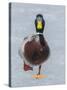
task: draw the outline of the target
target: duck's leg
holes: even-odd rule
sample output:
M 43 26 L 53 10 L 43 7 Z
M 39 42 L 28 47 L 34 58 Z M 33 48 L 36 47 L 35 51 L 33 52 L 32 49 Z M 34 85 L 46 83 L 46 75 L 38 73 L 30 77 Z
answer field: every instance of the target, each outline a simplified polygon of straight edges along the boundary
M 33 70 L 33 68 L 27 64 L 26 64 L 24 60 L 24 71 Z
M 41 67 L 41 66 L 40 64 L 38 74 L 36 75 L 40 75 Z
M 41 65 L 39 65 L 38 72 L 36 75 L 33 75 L 33 78 L 39 79 L 42 78 L 42 75 L 40 74 L 41 70 Z
M 41 64 L 38 69 L 38 73 L 35 75 L 33 75 L 33 78 L 39 79 L 43 77 L 40 75 L 41 69 Z
M 32 76 L 34 77 L 33 78 L 39 79 L 46 78 L 48 76 L 40 74 L 41 72 L 41 64 L 39 67 L 39 70 L 37 74 Z

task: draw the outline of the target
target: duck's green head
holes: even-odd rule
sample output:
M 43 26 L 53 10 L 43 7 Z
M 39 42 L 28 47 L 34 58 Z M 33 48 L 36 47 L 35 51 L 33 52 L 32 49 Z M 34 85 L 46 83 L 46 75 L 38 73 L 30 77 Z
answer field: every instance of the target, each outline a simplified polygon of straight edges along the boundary
M 43 33 L 44 28 L 45 24 L 45 22 L 42 15 L 40 14 L 39 13 L 36 17 L 35 23 L 36 31 L 37 32 Z

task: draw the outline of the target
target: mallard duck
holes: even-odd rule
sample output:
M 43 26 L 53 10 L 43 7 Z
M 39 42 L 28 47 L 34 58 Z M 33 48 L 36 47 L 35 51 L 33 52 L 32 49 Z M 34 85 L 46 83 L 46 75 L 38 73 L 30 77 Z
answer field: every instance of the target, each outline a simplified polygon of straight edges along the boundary
M 48 45 L 44 37 L 43 33 L 45 25 L 45 21 L 42 15 L 40 14 L 39 13 L 36 17 L 35 22 L 36 34 L 32 35 L 28 35 L 30 36 L 24 38 L 24 40 L 21 45 L 20 51 L 20 55 L 24 60 L 24 69 L 25 71 L 32 70 L 33 70 L 33 65 L 36 66 L 38 65 L 39 66 L 39 70 L 38 71 L 37 76 L 40 75 L 41 68 L 42 64 L 43 63 L 47 60 L 50 54 L 50 50 Z

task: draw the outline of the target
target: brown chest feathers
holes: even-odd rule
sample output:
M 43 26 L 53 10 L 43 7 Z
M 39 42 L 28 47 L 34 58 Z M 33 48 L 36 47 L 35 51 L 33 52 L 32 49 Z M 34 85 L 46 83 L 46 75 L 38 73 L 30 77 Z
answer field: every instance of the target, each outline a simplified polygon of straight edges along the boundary
M 30 64 L 34 65 L 38 65 L 42 63 L 47 60 L 48 57 L 50 52 L 49 48 L 45 40 L 44 41 L 44 45 L 41 45 L 39 41 L 38 42 L 34 39 L 31 41 L 29 41 L 25 44 L 24 49 L 24 55 L 26 59 Z

